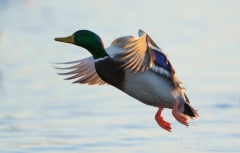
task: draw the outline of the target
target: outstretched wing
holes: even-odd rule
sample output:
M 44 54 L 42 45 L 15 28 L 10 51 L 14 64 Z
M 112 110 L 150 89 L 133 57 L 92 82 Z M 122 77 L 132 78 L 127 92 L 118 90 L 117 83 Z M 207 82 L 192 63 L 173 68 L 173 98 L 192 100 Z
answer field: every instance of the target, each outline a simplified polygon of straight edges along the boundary
M 147 34 L 141 30 L 139 30 L 139 39 L 131 36 L 127 36 L 119 38 L 113 41 L 110 47 L 106 48 L 107 53 L 113 58 L 122 61 L 124 61 L 123 68 L 128 69 L 136 73 L 140 70 L 143 72 L 148 69 L 165 76 L 170 78 L 174 82 L 176 86 L 181 87 L 178 85 L 182 82 L 176 78 L 174 69 L 164 53 L 161 50 Z M 76 69 L 72 71 L 67 73 L 57 73 L 60 75 L 67 75 L 76 74 L 71 77 L 64 79 L 68 80 L 80 78 L 72 83 L 77 83 L 93 85 L 96 84 L 101 85 L 106 84 L 98 75 L 95 69 L 94 61 L 93 57 L 89 57 L 76 61 L 69 62 L 63 63 L 55 63 L 58 64 L 72 64 L 77 63 L 76 65 L 67 68 L 63 68 L 55 67 L 57 69 Z
M 77 80 L 72 83 L 78 83 L 83 84 L 88 83 L 86 84 L 92 85 L 96 84 L 101 85 L 105 84 L 105 83 L 98 75 L 95 69 L 94 62 L 94 61 L 93 57 L 90 57 L 75 61 L 63 63 L 55 63 L 58 64 L 71 64 L 78 63 L 75 65 L 70 67 L 64 68 L 54 67 L 57 69 L 65 69 L 63 70 L 70 69 L 76 69 L 70 72 L 64 73 L 57 73 L 60 75 L 67 75 L 76 74 L 71 77 L 65 79 L 65 80 L 69 80 L 79 78 L 81 78 Z
M 175 75 L 175 71 L 173 67 L 169 61 L 167 57 L 161 50 L 154 42 L 150 37 L 150 36 L 141 30 L 139 30 L 139 38 L 129 37 L 125 38 L 123 37 L 114 41 L 113 45 L 117 46 L 123 50 L 125 51 L 117 55 L 118 60 L 123 61 L 126 63 L 122 66 L 126 69 L 128 69 L 135 72 L 136 74 L 141 69 L 143 73 L 146 69 L 149 69 L 170 78 L 178 87 L 181 82 L 181 81 L 177 79 Z
M 57 73 L 60 75 L 72 75 L 74 76 L 65 79 L 65 80 L 69 80 L 78 78 L 80 78 L 72 83 L 88 84 L 91 85 L 99 84 L 97 85 L 102 85 L 106 84 L 98 75 L 95 68 L 94 60 L 92 56 L 79 60 L 70 62 L 60 63 L 54 63 L 57 64 L 73 64 L 78 63 L 75 65 L 70 67 L 64 68 L 54 67 L 54 68 L 63 70 L 74 69 L 73 71 L 65 73 Z M 123 52 L 123 50 L 113 45 L 109 46 L 111 47 L 106 48 L 107 53 L 108 53 L 113 59 L 115 55 Z M 127 36 L 123 38 L 126 38 L 131 36 Z M 76 75 L 73 75 L 74 74 Z

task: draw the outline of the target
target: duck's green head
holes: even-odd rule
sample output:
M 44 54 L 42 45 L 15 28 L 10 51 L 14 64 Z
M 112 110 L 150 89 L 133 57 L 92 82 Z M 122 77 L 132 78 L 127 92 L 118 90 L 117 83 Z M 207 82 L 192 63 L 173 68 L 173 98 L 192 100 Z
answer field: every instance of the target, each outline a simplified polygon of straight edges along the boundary
M 65 37 L 55 38 L 54 40 L 56 41 L 68 43 L 76 45 L 82 47 L 86 49 L 93 55 L 94 59 L 102 58 L 103 57 L 108 56 L 104 48 L 104 46 L 100 37 L 96 34 L 95 33 L 88 30 L 80 30 L 78 31 L 77 31 L 73 34 L 71 36 Z

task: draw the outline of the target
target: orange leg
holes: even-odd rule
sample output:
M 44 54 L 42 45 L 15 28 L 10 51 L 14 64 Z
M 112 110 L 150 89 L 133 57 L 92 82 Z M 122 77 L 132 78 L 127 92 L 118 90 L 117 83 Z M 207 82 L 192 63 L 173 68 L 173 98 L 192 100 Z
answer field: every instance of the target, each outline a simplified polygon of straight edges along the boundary
M 176 120 L 182 124 L 186 125 L 187 127 L 188 125 L 188 117 L 179 112 L 178 111 L 177 109 L 178 105 L 178 101 L 176 100 L 173 107 L 172 112 L 172 113 Z
M 156 114 L 155 117 L 155 119 L 159 126 L 168 131 L 171 132 L 171 128 L 172 129 L 170 125 L 171 125 L 171 124 L 165 121 L 164 120 L 162 116 L 161 117 L 161 113 L 163 109 L 162 107 L 159 107 L 159 109 Z

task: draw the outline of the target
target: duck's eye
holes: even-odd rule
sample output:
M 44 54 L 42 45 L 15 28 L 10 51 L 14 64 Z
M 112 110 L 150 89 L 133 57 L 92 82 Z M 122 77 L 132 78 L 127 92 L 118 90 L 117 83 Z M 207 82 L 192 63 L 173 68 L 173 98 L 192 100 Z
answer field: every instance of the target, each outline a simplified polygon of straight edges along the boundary
M 82 36 L 86 36 L 85 32 L 84 34 L 83 32 Z

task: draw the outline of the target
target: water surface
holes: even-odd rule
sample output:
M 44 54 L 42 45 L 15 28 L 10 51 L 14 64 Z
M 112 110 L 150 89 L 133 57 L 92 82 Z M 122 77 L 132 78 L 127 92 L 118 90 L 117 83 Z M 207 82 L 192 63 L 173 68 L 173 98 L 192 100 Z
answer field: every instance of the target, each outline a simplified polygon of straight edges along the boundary
M 64 0 L 60 2 L 41 0 L 0 0 L 0 100 L 0 152 L 9 153 L 21 153 L 44 152 L 48 153 L 61 152 L 68 153 L 85 152 L 103 153 L 122 152 L 142 152 L 146 153 L 153 152 L 178 153 L 193 152 L 197 153 L 210 152 L 240 152 L 240 120 L 239 116 L 240 110 L 240 44 L 240 34 L 239 1 L 181 1 L 128 1 L 114 2 L 109 0 L 99 1 L 71 1 Z M 120 36 L 130 35 L 137 36 L 138 29 L 144 29 L 169 57 L 177 72 L 177 76 L 184 82 L 183 86 L 187 87 L 187 94 L 193 106 L 199 111 L 201 118 L 191 122 L 188 128 L 178 123 L 167 109 L 163 112 L 164 119 L 172 123 L 173 132 L 169 133 L 158 126 L 154 119 L 157 109 L 143 104 L 110 86 L 93 86 L 73 84 L 69 81 L 63 81 L 64 77 L 56 75 L 58 71 L 52 68 L 51 62 L 62 62 L 75 60 L 90 56 L 88 52 L 81 48 L 69 44 L 57 43 L 53 39 L 60 36 L 67 36 L 80 29 L 89 29 L 101 36 L 106 47 L 116 38 Z

